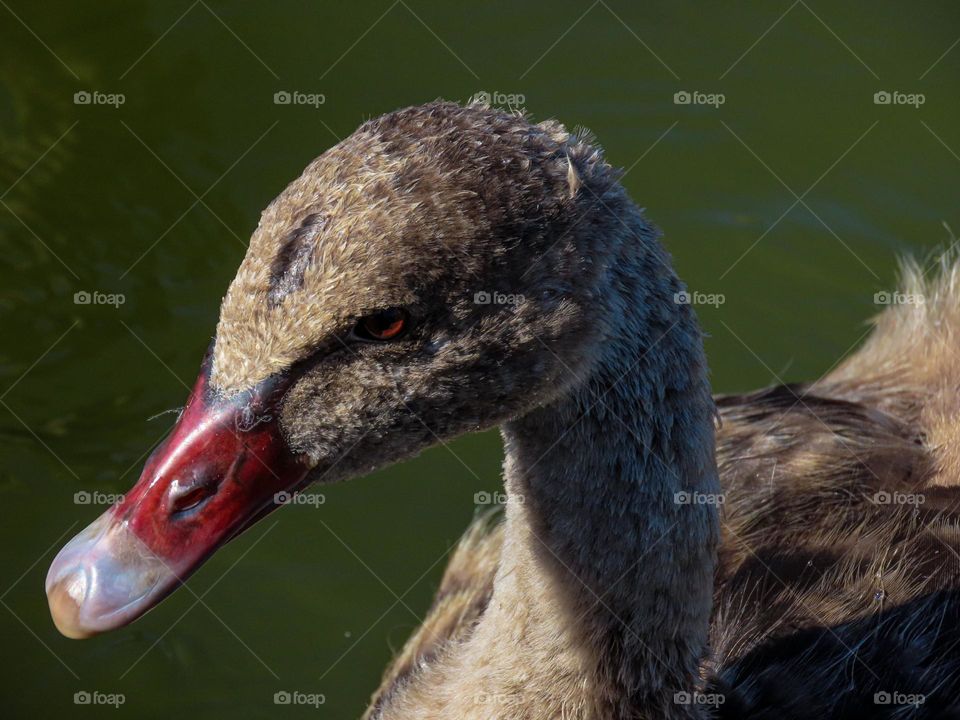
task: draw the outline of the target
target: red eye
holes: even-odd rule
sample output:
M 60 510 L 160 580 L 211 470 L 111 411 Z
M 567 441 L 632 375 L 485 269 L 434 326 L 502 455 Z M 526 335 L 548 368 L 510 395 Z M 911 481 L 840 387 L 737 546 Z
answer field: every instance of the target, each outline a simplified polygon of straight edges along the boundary
M 385 341 L 399 338 L 407 328 L 409 323 L 409 314 L 403 308 L 389 308 L 364 317 L 358 323 L 354 333 L 364 340 Z

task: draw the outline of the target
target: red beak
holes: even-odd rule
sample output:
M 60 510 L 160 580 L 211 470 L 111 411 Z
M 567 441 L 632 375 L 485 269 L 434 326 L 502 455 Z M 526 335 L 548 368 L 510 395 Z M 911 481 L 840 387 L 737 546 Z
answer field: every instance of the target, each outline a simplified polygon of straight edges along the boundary
M 291 380 L 282 374 L 268 378 L 250 390 L 229 398 L 218 397 L 208 386 L 209 357 L 172 432 L 148 460 L 138 482 L 125 497 L 69 542 L 56 556 L 47 575 L 46 588 L 53 621 L 64 635 L 74 638 L 86 637 L 131 623 L 175 589 L 219 547 L 277 507 L 276 494 L 301 488 L 309 469 L 303 458 L 291 452 L 279 428 L 279 404 Z

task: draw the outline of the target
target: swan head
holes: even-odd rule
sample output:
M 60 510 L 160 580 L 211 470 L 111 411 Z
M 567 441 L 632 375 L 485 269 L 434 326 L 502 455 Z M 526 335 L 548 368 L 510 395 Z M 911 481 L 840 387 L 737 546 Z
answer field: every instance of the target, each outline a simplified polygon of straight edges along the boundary
M 49 569 L 47 591 L 53 618 L 64 635 L 83 637 L 124 625 L 157 604 L 220 546 L 282 503 L 283 497 L 311 483 L 343 480 L 410 456 L 439 441 L 500 423 L 551 401 L 584 374 L 606 329 L 605 285 L 619 249 L 621 214 L 632 207 L 597 148 L 553 122 L 536 125 L 521 117 L 480 106 L 438 102 L 395 112 L 371 121 L 311 163 L 264 211 L 240 268 L 223 301 L 216 334 L 188 402 L 169 438 L 150 457 L 137 484 L 124 499 L 66 545 Z

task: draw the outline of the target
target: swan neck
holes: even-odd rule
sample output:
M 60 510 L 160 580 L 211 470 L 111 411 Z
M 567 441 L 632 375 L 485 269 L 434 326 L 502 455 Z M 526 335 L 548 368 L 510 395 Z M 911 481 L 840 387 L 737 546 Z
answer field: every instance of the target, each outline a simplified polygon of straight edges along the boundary
M 663 253 L 642 274 L 621 260 L 609 286 L 622 288 L 628 297 L 607 298 L 609 330 L 597 357 L 566 396 L 502 427 L 506 450 L 507 528 L 501 571 L 515 573 L 524 581 L 499 583 L 493 596 L 563 614 L 568 633 L 558 643 L 578 646 L 597 685 L 593 695 L 607 705 L 596 712 L 609 717 L 692 717 L 698 711 L 677 701 L 694 688 L 708 632 L 720 497 L 714 455 L 714 410 L 697 323 L 689 307 L 673 300 L 680 287 Z

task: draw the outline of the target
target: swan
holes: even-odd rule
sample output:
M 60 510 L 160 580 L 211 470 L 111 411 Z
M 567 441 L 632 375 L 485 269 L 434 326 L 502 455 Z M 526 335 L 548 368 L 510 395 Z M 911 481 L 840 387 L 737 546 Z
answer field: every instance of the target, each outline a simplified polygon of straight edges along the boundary
M 924 302 L 893 304 L 881 314 L 867 343 L 822 380 L 713 398 L 697 319 L 655 229 L 628 196 L 591 136 L 488 107 L 439 101 L 379 116 L 315 160 L 266 208 L 223 303 L 214 340 L 178 422 L 128 494 L 62 549 L 48 571 L 46 590 L 54 623 L 67 637 L 86 637 L 128 624 L 161 601 L 218 548 L 277 507 L 279 494 L 362 475 L 465 433 L 499 425 L 505 445 L 503 516 L 478 518 L 453 554 L 427 619 L 390 666 L 364 717 L 379 720 L 434 718 L 520 719 L 960 717 L 960 507 L 960 266 L 947 259 L 935 280 L 907 262 L 903 290 Z

